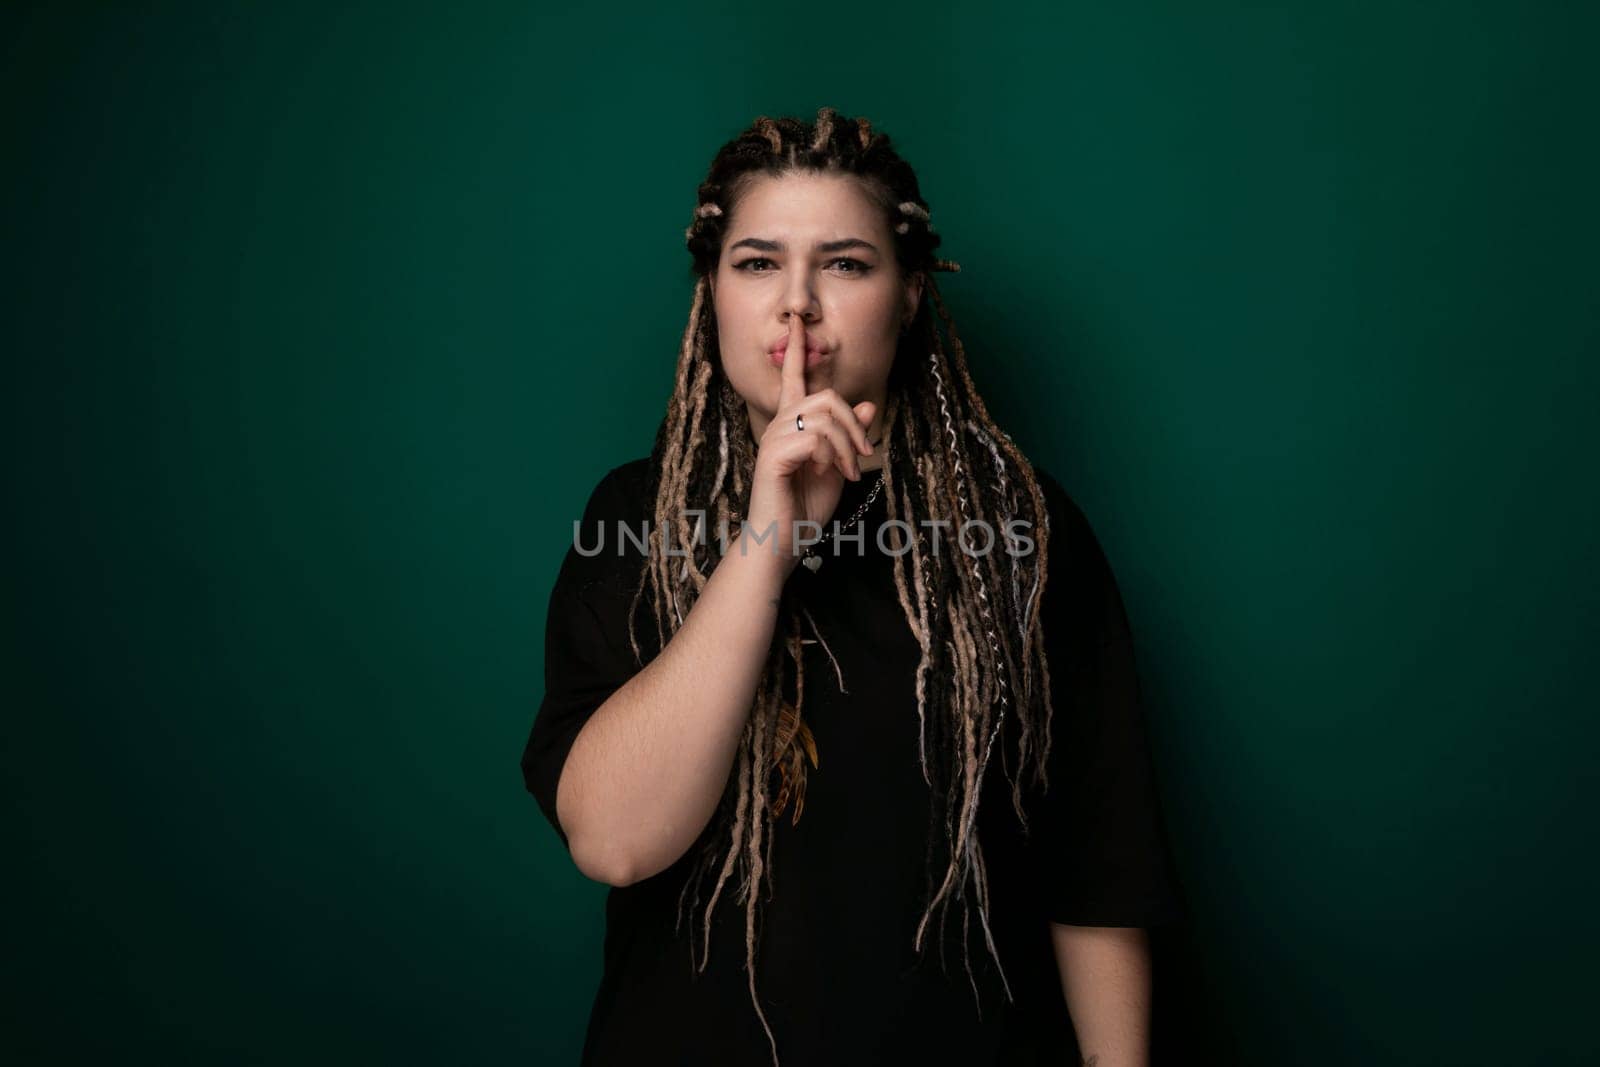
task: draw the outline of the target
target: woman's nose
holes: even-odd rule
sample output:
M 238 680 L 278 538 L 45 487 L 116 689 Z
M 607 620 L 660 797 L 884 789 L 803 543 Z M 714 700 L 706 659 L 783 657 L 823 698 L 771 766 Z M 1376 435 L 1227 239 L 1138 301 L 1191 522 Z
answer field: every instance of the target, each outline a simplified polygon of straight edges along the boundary
M 806 321 L 816 318 L 817 307 L 814 297 L 806 283 L 802 282 L 785 295 L 783 306 L 784 318 L 799 317 Z

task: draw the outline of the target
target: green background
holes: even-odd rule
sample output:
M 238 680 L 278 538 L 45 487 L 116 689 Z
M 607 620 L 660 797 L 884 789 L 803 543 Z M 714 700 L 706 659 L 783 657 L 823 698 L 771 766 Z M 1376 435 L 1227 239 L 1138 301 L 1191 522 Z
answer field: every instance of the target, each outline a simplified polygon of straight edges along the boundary
M 1594 1062 L 1600 1042 L 1588 1025 L 1599 884 L 1590 850 L 1596 624 L 1597 166 L 1592 4 L 1167 3 L 995 7 L 898 4 L 525 7 L 10 5 L 0 14 L 6 460 L 7 1045 L 29 1061 L 574 1063 L 598 973 L 604 889 L 578 875 L 523 788 L 516 762 L 540 694 L 545 601 L 575 516 L 601 473 L 647 451 L 666 399 L 691 287 L 681 235 L 715 148 L 760 114 L 867 114 L 912 160 L 959 275 L 939 275 L 996 418 L 1080 500 L 1120 576 L 1139 645 L 1162 789 L 1194 924 L 1163 949 L 1157 1040 L 1198 1060 L 1244 1064 Z

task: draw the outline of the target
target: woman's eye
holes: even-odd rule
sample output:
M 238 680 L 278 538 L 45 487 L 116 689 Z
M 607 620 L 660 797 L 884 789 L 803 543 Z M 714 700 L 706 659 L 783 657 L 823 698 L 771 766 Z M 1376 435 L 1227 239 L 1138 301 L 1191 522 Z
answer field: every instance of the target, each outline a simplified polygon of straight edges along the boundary
M 844 273 L 864 274 L 871 269 L 869 265 L 852 257 L 841 257 L 829 262 L 829 266 L 847 265 L 850 267 Z M 770 273 L 765 269 L 757 269 L 757 265 L 762 264 L 771 266 L 773 261 L 766 257 L 756 257 L 739 262 L 734 265 L 734 269 L 752 273 Z

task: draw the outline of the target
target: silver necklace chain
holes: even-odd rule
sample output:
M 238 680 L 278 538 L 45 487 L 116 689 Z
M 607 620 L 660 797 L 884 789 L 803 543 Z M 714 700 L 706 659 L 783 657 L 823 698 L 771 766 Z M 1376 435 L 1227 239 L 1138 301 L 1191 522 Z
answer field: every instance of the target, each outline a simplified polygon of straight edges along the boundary
M 847 533 L 855 526 L 874 502 L 882 490 L 884 481 L 881 470 L 871 491 L 839 531 L 840 536 Z M 805 547 L 801 563 L 814 573 L 820 568 L 822 561 L 821 555 L 815 552 L 814 548 L 828 543 L 835 534 L 830 530 L 825 532 L 816 547 L 809 545 Z

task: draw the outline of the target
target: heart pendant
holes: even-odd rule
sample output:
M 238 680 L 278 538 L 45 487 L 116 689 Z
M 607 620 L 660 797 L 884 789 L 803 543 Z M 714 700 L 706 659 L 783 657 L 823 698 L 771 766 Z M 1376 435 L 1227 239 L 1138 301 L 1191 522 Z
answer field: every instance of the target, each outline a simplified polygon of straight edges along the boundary
M 810 555 L 803 558 L 801 563 L 814 573 L 820 568 L 823 559 L 818 555 Z

